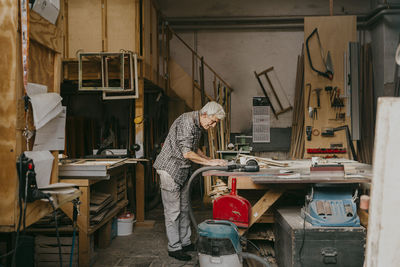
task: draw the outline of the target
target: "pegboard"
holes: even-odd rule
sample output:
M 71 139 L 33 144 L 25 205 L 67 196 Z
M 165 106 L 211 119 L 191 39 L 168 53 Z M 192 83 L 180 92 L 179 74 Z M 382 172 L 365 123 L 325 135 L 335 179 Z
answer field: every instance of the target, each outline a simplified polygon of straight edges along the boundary
M 324 137 L 321 135 L 324 129 L 329 128 L 334 128 L 346 125 L 351 126 L 351 119 L 350 114 L 347 110 L 347 106 L 349 98 L 344 97 L 345 79 L 344 75 L 345 63 L 345 53 L 348 53 L 348 43 L 357 41 L 356 22 L 356 16 L 331 16 L 329 17 L 306 17 L 304 23 L 304 51 L 305 55 L 304 66 L 304 85 L 305 127 L 304 132 L 305 136 L 305 151 L 304 158 L 310 158 L 313 156 L 339 156 L 337 157 L 351 158 L 351 152 L 348 146 L 345 131 L 339 131 L 335 132 L 333 137 Z M 306 43 L 307 38 L 313 31 L 317 27 L 320 41 L 324 54 L 325 59 L 329 50 L 331 56 L 334 74 L 332 80 L 322 76 L 312 70 L 308 58 Z M 317 36 L 314 35 L 309 41 L 309 49 L 312 62 L 315 69 L 325 72 L 325 66 L 323 62 Z M 345 149 L 347 153 L 312 154 L 308 153 L 306 149 L 324 149 L 331 148 L 331 144 L 341 144 L 344 146 L 340 149 Z M 335 108 L 331 106 L 331 92 L 325 90 L 326 87 L 337 88 L 343 102 L 344 107 L 340 108 Z M 311 141 L 307 141 L 307 125 L 312 127 Z M 320 93 L 320 106 L 318 109 L 316 88 L 321 88 Z M 309 117 L 309 106 L 316 109 L 316 115 Z M 337 120 L 338 113 L 345 113 L 344 118 Z M 306 84 L 311 84 L 311 92 L 309 100 L 310 87 Z

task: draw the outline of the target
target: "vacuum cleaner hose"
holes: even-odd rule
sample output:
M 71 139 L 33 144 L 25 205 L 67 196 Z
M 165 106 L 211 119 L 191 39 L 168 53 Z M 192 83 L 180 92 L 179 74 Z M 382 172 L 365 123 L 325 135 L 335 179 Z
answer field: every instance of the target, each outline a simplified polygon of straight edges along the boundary
M 189 214 L 191 221 L 193 225 L 196 229 L 196 231 L 198 226 L 194 216 L 191 203 L 191 197 L 190 199 L 191 193 L 191 186 L 193 182 L 194 179 L 201 173 L 205 171 L 214 170 L 219 170 L 226 171 L 233 167 L 229 166 L 210 166 L 202 167 L 196 170 L 191 176 L 188 181 L 188 194 L 189 210 Z
M 271 267 L 271 265 L 263 258 L 254 254 L 245 252 L 242 252 L 242 254 L 243 258 L 250 259 L 252 259 L 262 264 L 262 266 Z

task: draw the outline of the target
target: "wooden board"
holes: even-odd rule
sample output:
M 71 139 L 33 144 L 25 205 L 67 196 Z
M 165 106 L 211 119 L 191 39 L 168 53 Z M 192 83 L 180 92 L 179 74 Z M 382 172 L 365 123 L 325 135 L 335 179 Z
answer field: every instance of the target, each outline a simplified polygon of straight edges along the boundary
M 328 17 L 306 17 L 304 21 L 304 42 L 317 26 L 322 46 L 325 54 L 330 50 L 334 71 L 334 75 L 332 81 L 319 75 L 311 69 L 308 59 L 305 47 L 304 80 L 304 85 L 311 83 L 312 90 L 316 88 L 322 88 L 321 95 L 321 107 L 318 111 L 318 120 L 312 120 L 308 115 L 308 97 L 309 91 L 307 86 L 304 86 L 305 90 L 304 94 L 305 112 L 305 126 L 311 126 L 321 132 L 323 127 L 338 127 L 346 124 L 350 126 L 350 117 L 346 115 L 345 122 L 330 120 L 336 117 L 336 111 L 330 105 L 329 97 L 328 93 L 323 89 L 327 86 L 338 87 L 343 91 L 344 85 L 344 53 L 347 49 L 349 41 L 357 41 L 356 20 L 356 16 L 332 16 Z M 305 149 L 310 148 L 329 148 L 331 143 L 343 143 L 344 147 L 349 151 L 347 145 L 346 136 L 344 131 L 335 132 L 335 137 L 330 137 L 312 136 L 312 141 L 305 141 Z M 325 71 L 321 58 L 321 54 L 318 45 L 317 36 L 313 36 L 310 40 L 310 52 L 313 65 L 316 69 Z M 315 92 L 311 92 L 310 103 L 310 107 L 317 107 L 317 100 Z M 305 158 L 309 158 L 314 155 L 317 156 L 324 156 L 329 154 L 309 154 L 305 152 Z M 340 154 L 339 156 L 348 158 L 348 154 Z M 345 106 L 340 112 L 347 112 Z M 307 135 L 305 129 L 303 134 Z M 347 100 L 345 100 L 345 105 L 347 105 Z
M 60 1 L 61 10 L 55 25 L 49 22 L 41 16 L 34 11 L 30 9 L 29 26 L 29 32 L 30 40 L 34 40 L 47 48 L 59 53 L 61 53 L 63 49 L 62 39 L 63 25 L 63 16 L 61 15 L 63 11 L 63 3 L 64 2 Z
M 17 188 L 17 177 L 15 164 L 15 160 L 18 155 L 16 138 L 17 98 L 17 85 L 21 85 L 18 81 L 23 77 L 18 75 L 18 67 L 20 64 L 20 54 L 17 43 L 19 40 L 19 33 L 17 32 L 18 24 L 18 9 L 15 1 L 11 0 L 0 0 L 1 11 L 0 22 L 0 52 L 2 55 L 2 64 L 0 64 L 0 97 L 2 100 L 2 105 L 0 105 L 0 159 L 2 168 L 0 170 L 0 190 L 2 198 L 0 202 L 0 225 L 13 225 L 15 217 L 14 209 L 15 203 L 15 192 Z
M 87 0 L 83 1 L 79 0 L 68 0 L 68 33 L 69 47 L 68 56 L 75 58 L 76 56 L 76 52 L 81 49 L 86 52 L 97 52 L 102 50 L 102 35 L 101 0 Z
M 137 22 L 136 13 L 136 5 L 135 1 L 125 0 L 113 0 L 107 2 L 107 32 L 108 52 L 120 52 L 121 49 L 133 51 L 136 51 L 136 42 L 135 38 L 138 37 L 135 33 L 135 26 Z
M 192 77 L 184 71 L 182 67 L 172 59 L 169 60 L 170 80 L 170 85 L 171 89 L 175 92 L 177 96 L 183 100 L 186 104 L 186 105 L 194 110 L 197 110 L 201 108 L 201 103 L 200 99 L 201 97 L 199 89 L 191 90 L 189 89 L 192 88 Z M 196 99 L 193 107 L 193 98 Z M 192 95 L 194 91 L 194 96 Z
M 257 222 L 260 217 L 278 200 L 285 190 L 283 189 L 277 189 L 273 188 L 273 189 L 268 190 L 261 199 L 257 201 L 257 202 L 251 209 L 251 214 L 250 218 L 249 227 L 245 229 L 239 229 L 239 233 L 242 235 L 256 222 Z

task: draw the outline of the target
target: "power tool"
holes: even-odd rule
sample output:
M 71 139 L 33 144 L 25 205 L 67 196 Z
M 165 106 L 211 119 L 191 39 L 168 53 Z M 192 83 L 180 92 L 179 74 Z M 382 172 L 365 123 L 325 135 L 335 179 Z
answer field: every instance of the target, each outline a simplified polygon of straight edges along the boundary
M 191 186 L 195 178 L 201 173 L 205 171 L 214 170 L 228 171 L 235 170 L 257 170 L 252 164 L 250 168 L 244 165 L 230 164 L 227 166 L 211 166 L 199 168 L 192 174 L 188 181 L 189 191 L 188 189 L 189 209 L 189 213 L 192 224 L 196 229 L 198 234 L 197 247 L 200 267 L 243 267 L 243 258 L 250 258 L 260 263 L 264 266 L 269 267 L 270 265 L 265 259 L 254 254 L 243 252 L 240 241 L 244 240 L 240 236 L 236 225 L 230 221 L 224 220 L 207 220 L 198 225 L 195 218 L 192 210 L 190 197 L 191 193 Z

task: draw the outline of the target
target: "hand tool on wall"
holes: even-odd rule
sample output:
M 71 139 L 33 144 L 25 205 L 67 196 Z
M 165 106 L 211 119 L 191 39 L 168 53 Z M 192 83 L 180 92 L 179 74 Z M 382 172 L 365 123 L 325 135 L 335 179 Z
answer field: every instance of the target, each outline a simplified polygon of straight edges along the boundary
M 307 37 L 306 42 L 307 55 L 311 69 L 316 72 L 320 75 L 331 80 L 333 79 L 333 75 L 334 73 L 330 53 L 328 50 L 327 56 L 325 61 L 324 53 L 320 39 L 318 31 L 318 28 L 315 28 L 311 34 Z M 312 63 L 309 46 L 309 42 L 313 35 L 317 36 L 318 43 L 320 50 L 322 60 L 325 67 L 325 72 L 315 69 Z
M 310 126 L 306 126 L 306 129 L 307 141 L 311 141 L 312 133 L 312 127 Z
M 321 107 L 320 98 L 320 93 L 322 90 L 322 88 L 316 88 L 313 90 L 316 94 L 317 98 L 317 107 L 319 108 Z
M 311 85 L 312 84 L 308 83 L 307 82 L 306 87 L 308 91 L 308 99 L 307 104 L 309 116 L 311 119 L 313 116 L 313 109 L 310 105 L 311 89 L 312 91 Z
M 358 158 L 356 154 L 354 146 L 352 142 L 352 137 L 351 139 L 350 131 L 348 125 L 344 125 L 333 129 L 333 132 L 344 130 L 346 133 L 346 137 L 348 145 L 348 147 L 350 147 L 353 158 L 356 161 L 358 161 Z

